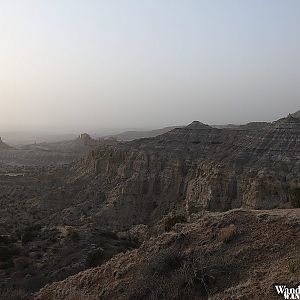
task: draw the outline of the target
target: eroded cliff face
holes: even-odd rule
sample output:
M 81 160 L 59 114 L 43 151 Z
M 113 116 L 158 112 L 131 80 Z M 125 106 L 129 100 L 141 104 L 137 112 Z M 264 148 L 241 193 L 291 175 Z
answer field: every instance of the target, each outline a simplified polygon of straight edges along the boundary
M 286 252 L 278 254 L 279 246 L 288 243 L 289 239 L 296 243 L 295 234 L 299 224 L 299 212 L 295 210 L 297 221 L 291 220 L 292 231 L 287 229 L 287 210 L 271 210 L 270 214 L 255 210 L 259 224 L 251 217 L 251 209 L 286 207 L 300 195 L 299 119 L 289 116 L 271 124 L 257 123 L 229 129 L 218 129 L 196 122 L 184 128 L 179 128 L 157 137 L 137 140 L 125 143 L 111 144 L 104 143 L 79 162 L 68 165 L 39 167 L 17 167 L 2 165 L 0 177 L 1 235 L 5 236 L 0 247 L 20 249 L 9 257 L 13 263 L 7 264 L 0 259 L 0 267 L 7 267 L 4 272 L 0 272 L 0 290 L 7 285 L 24 289 L 30 293 L 47 283 L 65 278 L 89 267 L 90 255 L 100 255 L 94 265 L 101 264 L 115 254 L 138 246 L 143 241 L 147 242 L 146 249 L 155 246 L 150 240 L 171 228 L 178 231 L 174 243 L 181 242 L 184 224 L 165 226 L 171 222 L 185 222 L 198 228 L 194 239 L 199 245 L 193 245 L 186 239 L 186 258 L 192 257 L 191 248 L 196 252 L 215 243 L 216 248 L 212 249 L 212 257 L 224 257 L 227 253 L 233 257 L 239 257 L 241 267 L 245 267 L 245 256 L 248 260 L 248 266 L 240 272 L 241 277 L 226 286 L 230 288 L 243 281 L 253 261 L 252 256 L 257 258 L 257 248 L 268 259 L 275 259 L 270 255 L 269 248 L 274 246 L 274 253 L 283 259 L 283 265 L 290 254 Z M 219 242 L 216 235 L 220 228 L 226 228 L 232 224 L 243 234 L 237 236 L 235 253 L 226 244 L 219 249 Z M 273 226 L 274 212 L 286 214 L 267 233 L 265 221 Z M 243 233 L 251 234 L 256 223 L 258 231 L 256 237 L 246 240 Z M 100 273 L 99 283 L 104 291 L 102 278 L 108 278 L 104 268 Z M 221 273 L 218 287 L 222 292 L 222 284 L 227 277 Z M 95 290 L 88 280 L 84 288 L 87 292 Z M 206 241 L 201 234 L 206 230 L 211 230 Z M 258 266 L 267 261 L 268 267 L 274 262 L 262 258 Z M 233 208 L 237 208 L 245 216 L 240 219 Z M 198 226 L 207 216 L 208 226 Z M 112 274 L 118 274 L 120 267 L 112 267 Z M 29 239 L 21 243 L 20 238 L 29 234 Z M 28 265 L 20 270 L 20 259 Z M 63 290 L 68 293 L 59 283 L 57 292 Z M 185 260 L 183 265 L 189 264 L 193 265 L 193 261 Z M 241 252 L 240 245 L 246 245 L 245 252 Z M 139 265 L 134 278 L 139 279 Z M 76 141 L 74 146 L 83 145 L 80 141 Z M 108 299 L 112 299 L 115 294 L 108 294 Z M 155 248 L 152 254 L 159 253 Z M 75 288 L 71 280 L 70 287 Z M 52 299 L 58 299 L 55 293 Z M 232 218 L 227 218 L 233 211 Z M 252 244 L 259 237 L 257 244 Z M 167 248 L 169 241 L 165 240 Z M 242 221 L 245 226 L 241 228 Z
M 101 150 L 98 154 L 92 153 L 87 161 L 84 170 L 88 170 L 86 176 L 92 182 L 96 182 L 103 190 L 106 196 L 106 200 L 97 214 L 98 218 L 107 223 L 119 225 L 123 224 L 127 226 L 142 223 L 155 223 L 159 217 L 173 208 L 179 207 L 183 203 L 189 178 L 189 168 L 192 166 L 182 156 L 175 153 L 158 153 L 142 150 L 138 151 L 134 149 L 111 149 Z
M 184 128 L 178 128 L 156 138 L 144 139 L 118 145 L 102 147 L 95 151 L 91 152 L 87 159 L 77 166 L 77 172 L 81 178 L 85 178 L 94 185 L 98 186 L 106 195 L 105 201 L 98 207 L 96 215 L 103 222 L 118 229 L 141 223 L 154 224 L 166 213 L 173 210 L 179 210 L 189 215 L 202 210 L 217 211 L 223 211 L 241 207 L 256 209 L 268 209 L 285 205 L 289 200 L 289 190 L 300 186 L 299 170 L 300 152 L 300 119 L 289 116 L 267 126 L 263 124 L 262 128 L 235 130 L 226 129 L 222 130 L 210 127 L 199 122 L 195 122 Z
M 236 174 L 231 170 L 225 168 L 220 165 L 216 165 L 211 163 L 203 163 L 198 166 L 197 171 L 193 179 L 188 182 L 186 197 L 185 196 L 186 212 L 189 214 L 198 212 L 202 210 L 219 211 L 225 211 L 234 208 L 241 207 L 242 204 L 240 196 L 241 190 L 241 184 Z

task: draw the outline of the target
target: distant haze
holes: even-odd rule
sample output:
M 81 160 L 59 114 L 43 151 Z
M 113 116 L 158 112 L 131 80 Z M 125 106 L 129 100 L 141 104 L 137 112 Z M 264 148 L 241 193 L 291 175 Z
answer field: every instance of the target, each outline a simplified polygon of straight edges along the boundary
M 104 128 L 157 128 L 170 125 L 183 125 L 195 120 L 210 124 L 243 123 L 262 120 L 270 121 L 300 109 L 300 1 L 296 0 L 218 0 L 195 1 L 159 0 L 98 1 L 70 0 L 2 0 L 0 7 L 0 131 L 21 130 L 46 130 L 52 132 L 96 132 Z

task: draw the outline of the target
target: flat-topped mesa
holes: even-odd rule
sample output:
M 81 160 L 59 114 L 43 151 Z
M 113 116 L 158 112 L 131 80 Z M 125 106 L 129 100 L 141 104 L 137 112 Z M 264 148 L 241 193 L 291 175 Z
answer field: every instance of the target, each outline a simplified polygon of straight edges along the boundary
M 202 123 L 198 121 L 193 121 L 193 122 L 186 126 L 185 128 L 190 129 L 212 129 L 212 127 L 206 124 Z

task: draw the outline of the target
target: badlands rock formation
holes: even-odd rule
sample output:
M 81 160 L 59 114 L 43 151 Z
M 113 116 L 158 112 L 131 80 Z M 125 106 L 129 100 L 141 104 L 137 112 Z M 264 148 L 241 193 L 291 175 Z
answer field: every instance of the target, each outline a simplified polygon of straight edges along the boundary
M 99 204 L 96 215 L 100 221 L 117 230 L 124 229 L 140 223 L 155 224 L 165 214 L 172 210 L 178 210 L 185 214 L 196 213 L 204 210 L 215 211 L 225 211 L 235 208 L 268 209 L 289 206 L 291 191 L 300 187 L 300 119 L 289 116 L 267 125 L 262 124 L 260 129 L 249 125 L 249 129 L 217 129 L 198 122 L 194 122 L 183 128 L 178 128 L 160 136 L 148 139 L 142 139 L 114 146 L 103 147 L 91 152 L 87 159 L 76 166 L 76 177 L 96 187 L 106 195 L 105 201 Z
M 261 299 L 265 297 L 274 298 L 272 286 L 275 282 L 294 284 L 300 271 L 299 244 L 299 211 L 295 208 L 300 206 L 300 119 L 293 114 L 272 123 L 257 122 L 231 128 L 218 129 L 196 121 L 185 127 L 174 129 L 157 137 L 140 139 L 125 143 L 105 142 L 91 147 L 88 155 L 68 165 L 36 167 L 25 167 L 1 164 L 0 185 L 0 298 L 9 299 L 6 294 L 1 293 L 3 288 L 18 288 L 25 291 L 29 297 L 46 284 L 50 284 L 34 296 L 38 299 L 205 299 L 237 299 L 241 294 L 241 299 Z M 85 144 L 94 143 L 88 136 L 84 135 L 72 142 L 88 148 Z M 99 268 L 75 273 L 103 264 Z M 58 283 L 52 282 L 66 279 Z

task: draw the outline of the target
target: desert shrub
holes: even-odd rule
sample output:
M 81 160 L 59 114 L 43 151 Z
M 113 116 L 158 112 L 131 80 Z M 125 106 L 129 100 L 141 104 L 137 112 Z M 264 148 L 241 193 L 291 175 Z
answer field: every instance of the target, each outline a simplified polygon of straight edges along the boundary
M 293 259 L 295 260 L 291 260 L 288 265 L 288 268 L 291 273 L 294 273 L 298 271 L 299 269 L 300 271 L 300 259 Z
M 294 188 L 289 190 L 289 198 L 291 203 L 294 208 L 300 208 L 300 187 L 296 188 Z
M 35 292 L 42 288 L 47 282 L 47 281 L 43 275 L 41 274 L 42 275 L 33 276 L 29 278 L 24 279 L 23 284 L 24 285 L 22 285 L 25 291 L 29 293 Z
M 165 225 L 164 223 L 165 231 L 167 232 L 171 230 L 175 224 L 180 223 L 186 223 L 187 221 L 186 217 L 182 215 L 172 215 L 174 216 L 170 216 L 165 219 Z
M 27 296 L 24 290 L 13 288 L 15 289 L 8 289 L 1 291 L 0 292 L 0 299 L 11 300 L 24 300 L 28 297 L 25 296 Z
M 137 281 L 132 284 L 128 287 L 128 299 L 132 300 L 151 299 L 200 299 L 205 298 L 219 291 L 218 288 L 226 285 L 224 278 L 229 278 L 229 273 L 230 267 L 228 262 L 223 258 L 219 256 L 212 256 L 206 255 L 202 252 L 185 255 L 179 252 L 174 249 L 163 250 L 157 254 L 150 256 L 148 260 L 141 266 L 136 275 Z
M 77 230 L 71 227 L 68 227 L 67 230 L 67 236 L 71 238 L 72 242 L 73 240 L 74 242 L 79 240 L 80 238 L 79 234 Z
M 10 236 L 6 235 L 0 235 L 0 244 L 8 244 L 12 241 L 11 240 Z
M 105 257 L 104 255 L 104 251 L 102 248 L 98 248 L 89 252 L 86 259 L 86 266 L 89 267 L 95 267 L 101 265 L 103 262 Z
M 221 229 L 219 233 L 218 237 L 222 242 L 227 243 L 233 240 L 237 233 L 237 227 L 233 224 L 228 225 L 230 226 Z
M 99 195 L 99 200 L 102 202 L 106 201 L 106 196 L 105 192 L 100 192 Z
M 36 233 L 29 231 L 27 231 L 23 233 L 21 239 L 22 244 L 27 244 L 29 242 L 33 241 L 36 236 Z
M 72 231 L 71 235 L 70 233 L 70 238 L 74 241 L 78 241 L 80 238 L 79 233 L 76 231 Z
M 99 235 L 105 238 L 107 238 L 117 240 L 119 239 L 117 234 L 113 232 L 109 231 L 103 231 L 99 233 Z
M 300 252 L 298 252 L 296 256 L 289 261 L 288 266 L 288 270 L 292 273 L 296 273 L 294 272 L 300 271 Z
M 27 227 L 28 228 L 25 230 L 29 231 L 33 231 L 31 232 L 36 231 L 40 231 L 41 229 L 41 225 L 40 224 L 37 224 Z
M 87 295 L 82 292 L 78 291 L 72 291 L 66 298 L 66 300 L 98 300 L 99 298 L 100 297 L 89 295 Z
M 14 256 L 18 254 L 19 254 L 20 250 L 18 247 L 13 244 L 5 246 L 0 246 L 0 261 L 4 261 L 4 262 L 10 259 Z
M 157 274 L 160 275 L 166 274 L 177 269 L 181 267 L 181 265 L 183 258 L 182 254 L 178 251 L 175 250 L 171 248 L 172 249 L 167 249 L 163 250 L 157 254 L 156 254 L 151 257 L 150 256 L 149 262 L 146 268 L 146 273 L 149 273 L 149 275 Z
M 7 261 L 1 263 L 0 265 L 0 269 L 8 269 L 14 267 L 14 264 L 12 259 L 10 259 L 6 260 Z
M 125 250 L 130 250 L 138 248 L 140 244 L 138 240 L 135 238 L 129 238 L 121 237 L 119 240 L 119 245 Z
M 34 240 L 38 235 L 41 229 L 41 225 L 37 224 L 26 228 L 22 234 L 21 236 L 21 240 L 22 244 L 25 244 Z
M 30 265 L 31 261 L 28 257 L 22 256 L 15 258 L 13 261 L 16 268 L 21 270 L 24 269 L 28 268 Z

